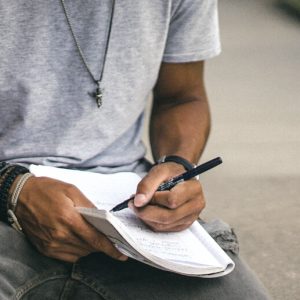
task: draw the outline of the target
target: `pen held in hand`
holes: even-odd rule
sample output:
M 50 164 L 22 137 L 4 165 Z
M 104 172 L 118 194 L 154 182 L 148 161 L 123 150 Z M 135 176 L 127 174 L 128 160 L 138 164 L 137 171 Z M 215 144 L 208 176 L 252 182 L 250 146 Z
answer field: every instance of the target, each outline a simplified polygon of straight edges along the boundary
M 157 191 L 164 191 L 172 189 L 174 186 L 181 182 L 188 180 L 201 174 L 213 168 L 222 163 L 222 159 L 220 157 L 216 157 L 218 158 L 213 159 L 194 168 L 193 169 L 186 172 L 173 178 L 166 182 L 161 184 L 158 188 Z M 135 196 L 133 196 L 128 199 L 117 205 L 110 210 L 110 212 L 116 212 L 126 208 L 128 208 L 128 203 L 132 200 L 133 200 Z

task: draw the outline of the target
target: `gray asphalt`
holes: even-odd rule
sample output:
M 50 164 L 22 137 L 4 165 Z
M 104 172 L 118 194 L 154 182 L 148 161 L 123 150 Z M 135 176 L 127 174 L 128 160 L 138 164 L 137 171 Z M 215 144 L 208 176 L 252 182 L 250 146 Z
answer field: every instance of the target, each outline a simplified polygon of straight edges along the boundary
M 289 15 L 276 5 L 276 1 L 268 0 L 221 0 L 219 4 L 221 33 L 223 49 L 222 55 L 206 63 L 206 78 L 211 107 L 213 122 L 212 132 L 206 149 L 202 161 L 218 156 L 223 157 L 224 164 L 201 177 L 207 200 L 207 207 L 204 213 L 206 219 L 220 218 L 231 224 L 239 236 L 242 256 L 257 274 L 275 299 L 300 299 L 300 204 L 300 85 L 300 20 Z

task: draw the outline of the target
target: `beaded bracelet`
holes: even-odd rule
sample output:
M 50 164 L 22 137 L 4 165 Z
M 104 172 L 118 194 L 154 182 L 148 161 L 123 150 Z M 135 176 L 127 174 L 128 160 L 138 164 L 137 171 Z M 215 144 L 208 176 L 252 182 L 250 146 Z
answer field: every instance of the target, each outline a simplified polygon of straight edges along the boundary
M 18 176 L 22 174 L 28 173 L 29 171 L 28 169 L 22 166 L 18 165 L 9 165 L 9 167 L 1 174 L 0 183 L 0 220 L 5 221 L 3 222 L 9 223 L 7 211 L 8 211 L 9 193 L 10 190 L 12 185 L 13 185 L 14 181 L 17 177 Z
M 21 191 L 23 187 L 29 178 L 33 176 L 33 174 L 28 172 L 21 176 L 16 185 L 15 186 L 14 190 L 9 200 L 8 207 L 14 212 L 16 208 L 17 202 Z
M 6 179 L 11 171 L 13 167 L 14 166 L 8 165 L 7 165 L 5 169 L 6 170 L 1 173 L 0 182 L 0 220 L 6 221 L 5 220 L 5 218 L 7 210 L 7 199 L 4 198 L 4 195 L 2 196 L 2 188 L 6 180 Z
M 6 171 L 10 166 L 11 165 L 5 162 L 0 162 L 0 176 L 5 173 L 5 169 Z

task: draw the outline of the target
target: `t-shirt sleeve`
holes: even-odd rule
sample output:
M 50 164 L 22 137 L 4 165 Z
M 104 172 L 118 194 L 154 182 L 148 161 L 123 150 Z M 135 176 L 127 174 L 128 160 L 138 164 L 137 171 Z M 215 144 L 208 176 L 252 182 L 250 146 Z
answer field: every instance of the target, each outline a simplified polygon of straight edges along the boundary
M 189 62 L 209 59 L 217 55 L 221 52 L 217 4 L 217 0 L 180 0 L 173 12 L 169 27 L 169 30 L 163 57 L 163 61 L 172 63 Z

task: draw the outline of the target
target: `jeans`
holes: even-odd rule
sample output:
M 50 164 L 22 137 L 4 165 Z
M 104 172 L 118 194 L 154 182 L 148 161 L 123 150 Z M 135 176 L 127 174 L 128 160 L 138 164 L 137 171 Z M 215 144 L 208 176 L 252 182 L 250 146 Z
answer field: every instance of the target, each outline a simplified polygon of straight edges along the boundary
M 67 263 L 46 257 L 39 253 L 31 244 L 23 234 L 16 231 L 0 221 L 0 300 L 10 299 L 37 300 L 57 299 L 88 300 L 100 299 L 111 300 L 141 299 L 146 300 L 170 299 L 174 300 L 181 299 L 191 300 L 196 299 L 212 300 L 217 299 L 243 300 L 270 299 L 265 289 L 237 254 L 237 245 L 234 233 L 221 223 L 207 224 L 207 229 L 222 247 L 231 257 L 235 261 L 236 267 L 232 273 L 220 278 L 209 279 L 188 277 L 156 269 L 133 260 L 125 262 L 116 261 L 101 253 L 95 253 L 82 258 L 75 264 Z

